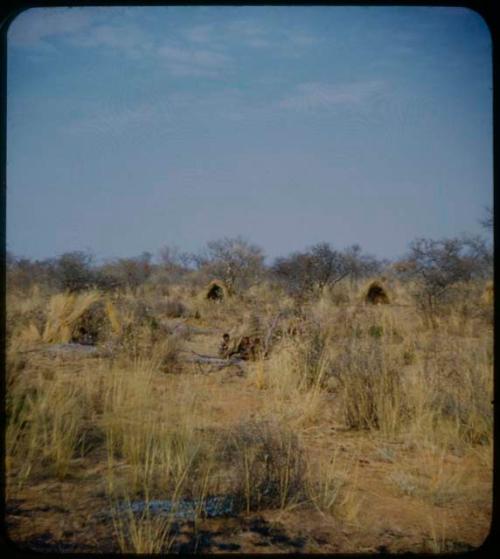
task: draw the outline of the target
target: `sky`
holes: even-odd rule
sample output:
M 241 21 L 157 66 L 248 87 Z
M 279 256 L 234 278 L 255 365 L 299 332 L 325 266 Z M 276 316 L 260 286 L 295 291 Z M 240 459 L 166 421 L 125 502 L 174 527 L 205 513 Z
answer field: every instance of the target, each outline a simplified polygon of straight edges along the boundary
M 414 7 L 193 7 L 33 8 L 18 15 L 7 31 L 7 250 L 16 255 L 40 260 L 74 250 L 90 251 L 100 261 L 158 251 L 165 244 L 195 253 L 212 240 L 239 235 L 263 248 L 269 259 L 327 241 L 337 250 L 358 243 L 368 254 L 390 259 L 402 256 L 415 237 L 444 238 L 466 233 L 486 235 L 479 222 L 493 199 L 491 38 L 486 23 L 473 11 L 462 8 Z

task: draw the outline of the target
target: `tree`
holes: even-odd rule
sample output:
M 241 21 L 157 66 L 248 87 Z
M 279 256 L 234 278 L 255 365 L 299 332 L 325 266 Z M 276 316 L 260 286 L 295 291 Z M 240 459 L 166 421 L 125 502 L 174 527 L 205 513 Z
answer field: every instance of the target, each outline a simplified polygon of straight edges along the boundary
M 179 251 L 178 247 L 166 245 L 160 249 L 159 253 L 160 269 L 169 278 L 173 280 L 178 280 L 188 272 L 193 257 L 188 253 Z
M 314 288 L 314 278 L 313 269 L 314 267 L 311 255 L 306 253 L 295 252 L 286 257 L 280 257 L 276 258 L 271 269 L 272 274 L 277 278 L 292 295 L 301 295 L 312 292 Z
M 53 274 L 55 282 L 57 288 L 62 290 L 77 291 L 88 288 L 94 283 L 94 273 L 91 267 L 93 257 L 88 253 L 80 251 L 64 253 L 55 260 L 53 267 Z
M 431 308 L 456 284 L 478 278 L 484 278 L 491 274 L 492 266 L 492 255 L 484 240 L 479 237 L 465 236 L 461 238 L 452 238 L 436 240 L 421 238 L 414 240 L 410 246 L 410 251 L 406 261 L 406 267 L 403 274 L 414 278 L 419 286 L 418 295 L 423 297 L 426 304 Z
M 363 254 L 360 245 L 355 244 L 343 250 L 343 253 L 349 273 L 349 275 L 353 282 L 367 276 L 372 276 L 379 273 L 385 263 L 384 261 L 380 261 L 376 258 L 374 256 Z
M 7 254 L 6 268 L 7 276 L 7 283 L 10 288 L 16 288 L 25 291 L 29 289 L 35 284 L 41 285 L 42 284 L 48 285 L 53 282 L 54 270 L 54 260 L 34 261 L 34 262 L 27 258 L 18 258 L 11 254 Z
M 127 286 L 134 290 L 136 289 L 147 280 L 151 273 L 151 265 L 152 255 L 148 252 L 143 252 L 140 256 L 129 258 L 125 258 L 119 259 L 116 265 L 118 278 Z
M 287 257 L 280 257 L 275 260 L 271 270 L 274 276 L 293 294 L 302 294 L 311 293 L 317 290 L 321 290 L 327 286 L 332 286 L 349 276 L 355 279 L 379 269 L 381 264 L 373 257 L 363 255 L 358 244 L 341 251 L 334 250 L 329 243 L 322 242 L 313 246 L 305 252 L 295 252 Z
M 152 270 L 152 255 L 148 252 L 143 252 L 140 256 L 128 258 L 123 258 L 103 264 L 95 273 L 95 285 L 101 289 L 106 290 L 128 287 L 134 291 L 150 277 Z
M 347 276 L 350 272 L 347 260 L 343 254 L 337 251 L 332 249 L 328 243 L 323 242 L 315 245 L 310 249 L 310 254 L 312 266 L 311 269 L 314 285 L 321 290 L 327 285 L 333 285 Z
M 98 267 L 95 271 L 95 284 L 98 289 L 105 291 L 110 291 L 121 288 L 126 287 L 126 279 L 121 272 L 121 270 L 117 264 L 112 262 L 107 262 Z
M 261 248 L 246 241 L 241 236 L 233 238 L 224 238 L 220 240 L 212 241 L 208 243 L 205 251 L 193 258 L 198 268 L 202 268 L 214 277 L 218 277 L 224 281 L 230 290 L 235 290 L 246 288 L 260 278 L 263 272 L 264 258 L 264 254 Z

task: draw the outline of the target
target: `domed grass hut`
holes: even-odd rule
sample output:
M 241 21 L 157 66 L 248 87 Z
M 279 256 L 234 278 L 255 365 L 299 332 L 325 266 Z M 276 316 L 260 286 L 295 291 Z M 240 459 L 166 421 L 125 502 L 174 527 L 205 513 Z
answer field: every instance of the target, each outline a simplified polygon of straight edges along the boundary
M 77 343 L 87 345 L 94 345 L 109 326 L 103 299 L 97 290 L 83 293 L 60 293 L 51 297 L 48 306 L 47 317 L 42 337 L 43 341 L 47 343 Z
M 221 301 L 227 298 L 229 294 L 229 291 L 225 283 L 221 280 L 215 279 L 210 282 L 206 289 L 205 293 L 205 299 L 213 301 Z
M 365 303 L 372 304 L 388 304 L 390 302 L 386 287 L 379 281 L 374 281 L 367 287 L 364 298 Z

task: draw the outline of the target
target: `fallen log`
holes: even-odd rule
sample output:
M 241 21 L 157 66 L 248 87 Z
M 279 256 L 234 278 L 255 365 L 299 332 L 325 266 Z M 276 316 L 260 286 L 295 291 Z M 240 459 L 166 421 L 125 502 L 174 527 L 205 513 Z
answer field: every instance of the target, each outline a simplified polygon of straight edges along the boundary
M 183 361 L 200 365 L 212 365 L 211 373 L 214 370 L 220 370 L 227 367 L 235 366 L 245 373 L 247 370 L 247 363 L 243 360 L 239 358 L 235 358 L 223 359 L 218 357 L 207 355 L 199 354 L 191 350 L 190 353 L 193 355 L 183 358 Z
M 101 356 L 106 355 L 105 348 L 101 348 L 93 345 L 88 345 L 69 342 L 71 343 L 64 343 L 45 345 L 41 345 L 28 349 L 20 350 L 21 353 L 41 353 L 58 355 L 79 356 Z

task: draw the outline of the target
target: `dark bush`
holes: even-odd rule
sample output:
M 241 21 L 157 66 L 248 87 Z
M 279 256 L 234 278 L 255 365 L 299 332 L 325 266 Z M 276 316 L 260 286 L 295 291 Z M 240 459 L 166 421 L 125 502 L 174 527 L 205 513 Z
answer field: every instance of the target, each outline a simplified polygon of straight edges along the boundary
M 94 272 L 91 267 L 92 260 L 92 256 L 84 252 L 76 251 L 63 254 L 56 260 L 52 271 L 56 288 L 62 291 L 80 291 L 90 288 L 94 283 Z
M 18 289 L 25 292 L 32 288 L 34 285 L 41 286 L 48 286 L 54 284 L 54 272 L 55 260 L 34 261 L 24 258 L 15 258 L 11 254 L 7 262 L 6 273 L 7 289 Z
M 290 294 L 297 296 L 307 296 L 317 290 L 321 290 L 327 286 L 333 286 L 348 276 L 355 279 L 374 272 L 380 268 L 381 264 L 373 257 L 362 255 L 360 247 L 355 245 L 341 252 L 333 249 L 328 243 L 318 243 L 305 252 L 296 252 L 287 257 L 281 257 L 276 259 L 271 269 L 272 275 L 287 289 Z
M 243 423 L 229 433 L 222 456 L 236 467 L 235 492 L 240 507 L 248 512 L 265 508 L 283 508 L 287 505 L 300 500 L 304 493 L 305 462 L 303 452 L 296 435 L 276 424 L 264 421 Z
M 186 305 L 180 301 L 176 300 L 169 300 L 161 305 L 158 310 L 162 314 L 170 318 L 177 318 L 187 316 L 189 313 L 188 309 Z
M 427 310 L 435 310 L 439 303 L 453 302 L 455 294 L 452 288 L 462 283 L 469 282 L 475 279 L 483 279 L 491 277 L 493 261 L 492 250 L 482 238 L 465 236 L 465 237 L 436 240 L 419 238 L 412 242 L 409 253 L 404 264 L 399 266 L 399 272 L 401 276 L 414 279 L 418 285 L 414 293 L 418 305 Z

